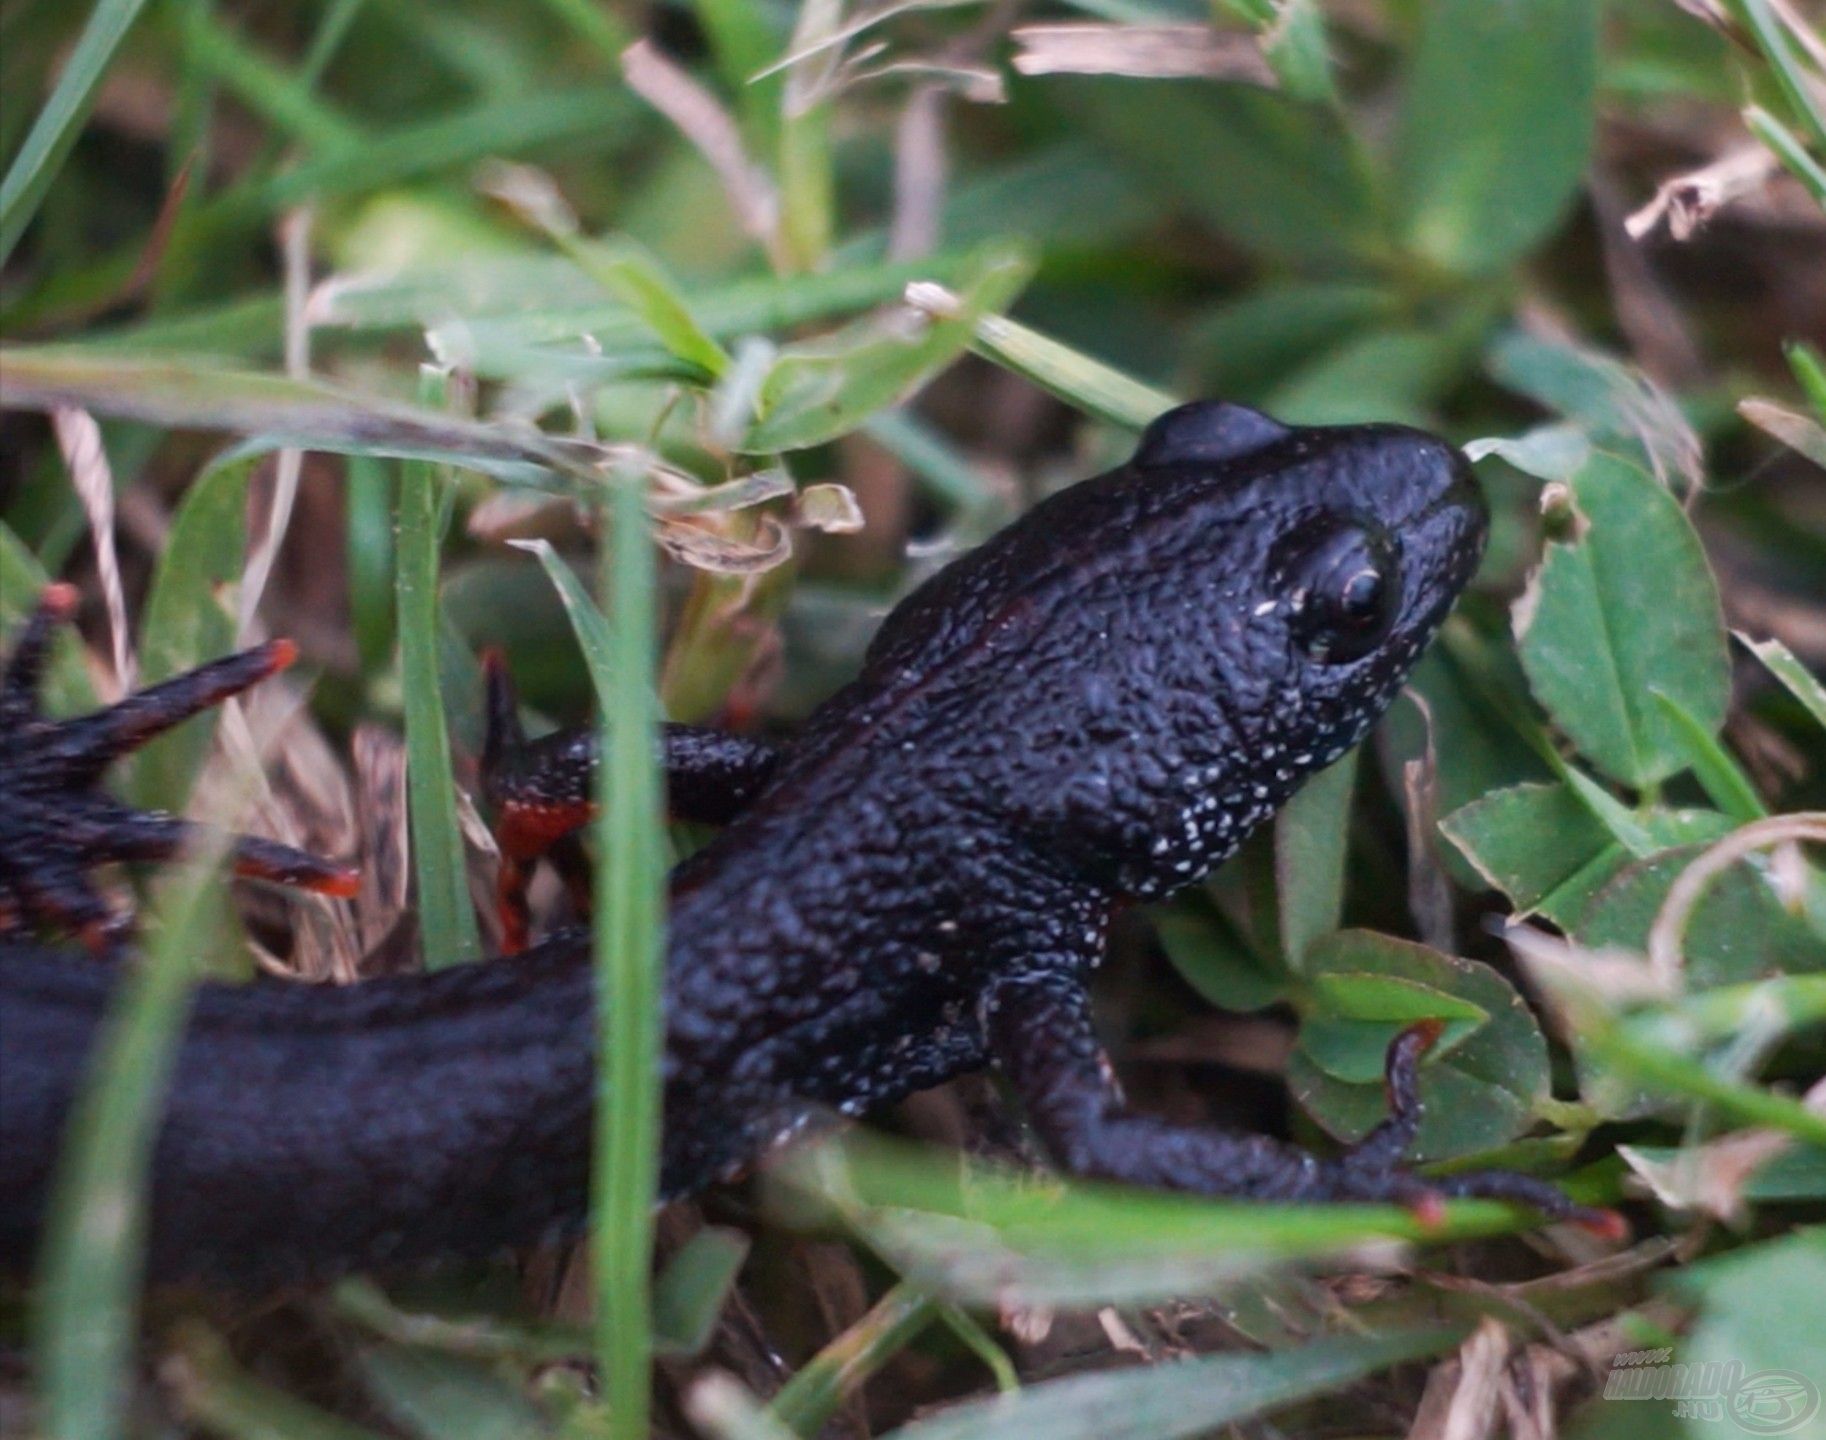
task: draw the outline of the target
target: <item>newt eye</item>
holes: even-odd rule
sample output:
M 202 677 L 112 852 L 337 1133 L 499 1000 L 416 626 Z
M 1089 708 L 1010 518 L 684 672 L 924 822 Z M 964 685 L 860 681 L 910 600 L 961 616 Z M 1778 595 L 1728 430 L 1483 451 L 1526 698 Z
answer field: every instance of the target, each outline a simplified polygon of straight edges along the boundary
M 1292 600 L 1294 637 L 1311 659 L 1323 664 L 1346 663 L 1369 653 L 1387 634 L 1399 609 L 1400 591 L 1398 562 L 1389 541 L 1379 533 L 1349 522 L 1331 529 L 1301 549 L 1282 570 L 1282 585 Z

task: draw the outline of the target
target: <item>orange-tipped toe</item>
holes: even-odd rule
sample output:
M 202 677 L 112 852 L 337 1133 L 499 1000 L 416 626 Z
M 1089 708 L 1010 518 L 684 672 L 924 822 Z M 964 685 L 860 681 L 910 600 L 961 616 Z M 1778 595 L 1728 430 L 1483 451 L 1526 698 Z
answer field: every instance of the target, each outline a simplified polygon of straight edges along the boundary
M 337 899 L 353 899 L 359 894 L 361 887 L 361 873 L 356 867 L 341 865 L 328 874 L 302 882 L 302 887 L 314 893 Z
M 1421 1226 L 1429 1230 L 1436 1229 L 1444 1224 L 1446 1212 L 1445 1200 L 1439 1194 L 1428 1192 L 1415 1197 L 1407 1202 L 1407 1208 Z
M 1620 1212 L 1613 1209 L 1600 1209 L 1576 1221 L 1579 1227 L 1600 1238 L 1619 1243 L 1629 1241 L 1633 1230 L 1626 1217 Z
M 266 647 L 269 675 L 281 672 L 289 668 L 298 658 L 298 648 L 295 642 L 287 638 L 279 638 L 268 642 Z
M 1425 1054 L 1435 1046 L 1446 1028 L 1446 1022 L 1439 1018 L 1430 1018 L 1419 1021 L 1408 1027 L 1407 1033 L 1412 1036 L 1420 1048 L 1420 1053 Z

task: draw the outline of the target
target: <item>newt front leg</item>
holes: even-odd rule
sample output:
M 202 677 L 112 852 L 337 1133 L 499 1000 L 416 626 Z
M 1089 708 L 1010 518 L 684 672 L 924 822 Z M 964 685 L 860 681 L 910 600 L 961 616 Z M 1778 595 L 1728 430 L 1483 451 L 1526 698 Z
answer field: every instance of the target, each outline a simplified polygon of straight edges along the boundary
M 1324 1157 L 1271 1137 L 1178 1125 L 1130 1109 L 1093 1032 L 1088 992 L 1075 972 L 1048 967 L 1004 978 L 987 991 L 981 1007 L 993 1060 L 1014 1087 L 1043 1143 L 1063 1168 L 1074 1174 L 1205 1194 L 1263 1200 L 1395 1202 L 1433 1221 L 1445 1196 L 1474 1196 L 1512 1201 L 1616 1239 L 1624 1224 L 1616 1212 L 1577 1205 L 1552 1186 L 1528 1176 L 1504 1171 L 1473 1172 L 1438 1178 L 1417 1176 L 1402 1166 L 1422 1120 L 1418 1065 L 1439 1034 L 1437 1025 L 1420 1024 L 1402 1031 L 1389 1046 L 1385 1075 L 1391 1114 L 1359 1143 L 1334 1157 Z

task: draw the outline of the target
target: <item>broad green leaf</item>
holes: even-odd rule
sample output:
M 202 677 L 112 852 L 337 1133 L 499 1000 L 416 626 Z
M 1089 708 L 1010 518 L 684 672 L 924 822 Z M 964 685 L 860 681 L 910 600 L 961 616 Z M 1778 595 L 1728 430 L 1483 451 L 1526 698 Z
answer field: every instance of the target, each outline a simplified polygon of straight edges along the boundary
M 230 453 L 206 470 L 189 488 L 178 510 L 156 568 L 140 627 L 139 650 L 143 683 L 157 683 L 234 649 L 239 588 L 246 557 L 246 513 L 249 483 L 259 459 Z M 182 810 L 211 744 L 221 712 L 213 707 L 148 745 L 134 764 L 130 791 L 137 804 L 155 809 Z
M 1606 354 L 1565 341 L 1543 338 L 1518 329 L 1504 333 L 1488 350 L 1485 363 L 1497 382 L 1582 425 L 1606 448 L 1647 455 L 1658 476 L 1677 476 L 1696 484 L 1702 476 L 1701 446 L 1693 428 L 1673 399 L 1638 370 Z
M 1267 408 L 1278 417 L 1297 424 L 1326 424 L 1380 421 L 1425 422 L 1435 399 L 1461 376 L 1468 347 L 1465 338 L 1449 330 L 1387 329 L 1347 336 L 1333 349 L 1281 383 L 1267 399 Z
M 1506 895 L 1519 916 L 1539 912 L 1563 924 L 1572 921 L 1598 886 L 1626 861 L 1627 855 L 1572 792 L 1561 784 L 1528 784 L 1494 791 L 1449 814 L 1441 822 L 1441 832 L 1491 885 Z
M 1417 253 L 1451 271 L 1490 274 L 1518 258 L 1546 234 L 1565 212 L 1583 176 L 1594 129 L 1600 7 L 1587 0 L 1436 0 L 1426 7 L 1420 40 L 1407 80 L 1394 168 L 1406 240 Z
M 1421 1071 L 1426 1107 L 1415 1158 L 1440 1159 L 1481 1151 L 1513 1138 L 1531 1123 L 1537 1103 L 1547 1095 L 1548 1070 L 1545 1042 L 1531 1013 L 1507 981 L 1486 965 L 1371 932 L 1346 930 L 1321 941 L 1308 955 L 1308 976 L 1313 985 L 1307 1018 L 1344 1019 L 1328 1011 L 1325 979 L 1355 1003 L 1373 1000 L 1385 1007 L 1419 994 L 1388 982 L 1377 991 L 1367 985 L 1370 978 L 1434 989 L 1489 1018 L 1447 1053 L 1430 1060 Z M 1289 1082 L 1298 1101 L 1327 1131 L 1345 1140 L 1358 1140 L 1387 1114 L 1380 1072 L 1361 1083 L 1347 1083 L 1328 1074 L 1309 1051 L 1305 1030 L 1289 1066 Z M 1384 1045 L 1403 1027 L 1391 1021 L 1383 1026 Z M 1326 1042 L 1339 1037 L 1321 1028 L 1319 1034 Z
M 1342 917 L 1352 800 L 1359 752 L 1354 751 L 1307 782 L 1278 815 L 1273 832 L 1279 928 L 1284 959 L 1297 973 L 1312 942 L 1336 930 Z
M 1316 975 L 1310 984 L 1311 1009 L 1301 1028 L 1301 1052 L 1330 1077 L 1355 1085 L 1377 1084 L 1383 1079 L 1385 1053 L 1395 1034 L 1418 1020 L 1442 1019 L 1448 1023 L 1428 1058 L 1434 1064 L 1489 1020 L 1488 1010 L 1437 986 L 1407 978 L 1367 971 L 1340 971 Z
M 1689 987 L 1700 989 L 1826 968 L 1826 945 L 1803 920 L 1783 908 L 1760 858 L 1738 863 L 1713 879 L 1697 903 L 1686 929 L 1682 948 Z M 1644 949 L 1648 932 L 1675 878 L 1700 854 L 1701 846 L 1670 850 L 1622 869 L 1593 895 L 1572 930 L 1579 943 L 1590 947 L 1615 946 L 1639 953 Z
M 1305 1346 L 1262 1354 L 1225 1354 L 1076 1376 L 1031 1386 L 1016 1396 L 969 1403 L 892 1431 L 886 1440 L 1028 1440 L 1040 1434 L 1051 1440 L 1175 1440 L 1209 1434 L 1311 1395 L 1331 1391 L 1404 1360 L 1419 1358 L 1448 1348 L 1462 1331 L 1445 1328 L 1315 1341 Z
M 1650 785 L 1686 766 L 1688 746 L 1654 695 L 1658 689 L 1712 734 L 1722 725 L 1729 704 L 1729 666 L 1718 594 L 1697 536 L 1674 498 L 1638 467 L 1614 456 L 1597 454 L 1570 484 L 1580 532 L 1568 541 L 1550 541 L 1541 567 L 1516 611 L 1516 629 L 1522 662 L 1535 696 L 1585 755 L 1614 778 L 1638 787 Z
M 1674 1277 L 1679 1294 L 1699 1301 L 1700 1315 L 1677 1355 L 1682 1364 L 1743 1376 L 1726 1401 L 1728 1414 L 1751 1422 L 1734 1426 L 1747 1433 L 1786 1436 L 1798 1440 L 1822 1440 L 1826 1435 L 1826 1409 L 1821 1408 L 1818 1337 L 1826 1325 L 1826 1234 L 1812 1227 L 1706 1260 Z M 1689 1440 L 1705 1440 L 1734 1423 L 1702 1418 L 1686 1421 L 1682 1431 Z
M 1399 299 L 1383 287 L 1358 281 L 1297 281 L 1265 284 L 1227 301 L 1194 325 L 1187 338 L 1188 357 L 1207 392 L 1259 399 L 1296 369 L 1361 332 L 1387 324 L 1399 311 Z
M 960 289 L 955 308 L 942 315 L 922 315 L 903 308 L 885 320 L 865 322 L 837 334 L 784 347 L 762 385 L 757 421 L 739 447 L 749 453 L 801 449 L 825 442 L 856 427 L 866 417 L 901 400 L 965 351 L 978 318 L 1006 308 L 1025 283 L 1031 270 L 1025 261 L 1005 254 L 986 258 L 974 279 Z
M 676 1252 L 655 1282 L 652 1305 L 656 1351 L 670 1355 L 696 1356 L 708 1345 L 725 1302 L 750 1248 L 747 1235 L 727 1227 L 705 1226 Z
M 1568 786 L 1530 784 L 1494 791 L 1445 817 L 1440 830 L 1490 884 L 1504 893 L 1520 914 L 1541 913 L 1566 928 L 1578 920 L 1593 895 L 1636 857 L 1593 811 L 1587 800 Z M 1654 855 L 1671 847 L 1713 841 L 1733 827 L 1728 817 L 1708 810 L 1654 810 L 1639 825 L 1644 855 Z
M 1168 957 L 1182 978 L 1208 1002 L 1223 1009 L 1247 1012 L 1261 1009 L 1287 998 L 1291 979 L 1284 966 L 1261 955 L 1237 929 L 1219 912 L 1202 890 L 1194 890 L 1153 915 L 1154 928 Z
M 1149 81 L 1099 78 L 1048 81 L 1045 94 L 1089 129 L 1093 138 L 1215 230 L 1276 263 L 1337 269 L 1363 267 L 1387 251 L 1387 241 L 1367 185 L 1334 114 L 1258 88 L 1196 81 Z

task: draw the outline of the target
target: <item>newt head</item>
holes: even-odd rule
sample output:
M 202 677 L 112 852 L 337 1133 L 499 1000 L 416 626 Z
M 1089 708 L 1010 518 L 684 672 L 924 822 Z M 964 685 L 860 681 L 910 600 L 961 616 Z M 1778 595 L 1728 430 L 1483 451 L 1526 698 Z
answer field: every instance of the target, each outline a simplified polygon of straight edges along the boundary
M 1116 894 L 1152 898 L 1195 880 L 1224 859 L 1307 778 L 1352 747 L 1390 704 L 1477 565 L 1486 539 L 1487 512 L 1466 459 L 1445 441 L 1395 424 L 1292 428 L 1244 406 L 1207 402 L 1180 407 L 1152 422 L 1129 464 L 1058 494 L 962 564 L 946 583 L 950 600 L 969 599 L 978 611 L 967 643 L 954 620 L 947 640 L 954 668 L 974 671 L 975 721 L 988 736 L 967 744 L 973 789 L 1017 828 Z M 909 652 L 905 631 L 882 654 Z

